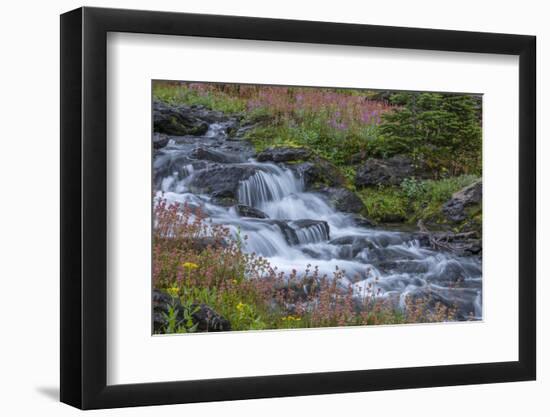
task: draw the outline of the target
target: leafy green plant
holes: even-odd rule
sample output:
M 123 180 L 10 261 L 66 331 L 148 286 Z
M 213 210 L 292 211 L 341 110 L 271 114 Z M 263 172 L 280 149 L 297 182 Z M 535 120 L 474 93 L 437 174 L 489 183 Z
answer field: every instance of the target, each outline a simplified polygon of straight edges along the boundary
M 168 312 L 163 314 L 166 324 L 165 333 L 192 333 L 197 331 L 198 323 L 193 323 L 193 315 L 199 310 L 199 306 L 193 306 L 192 302 L 188 301 L 181 303 L 183 317 L 180 319 L 179 310 L 174 304 L 168 306 Z

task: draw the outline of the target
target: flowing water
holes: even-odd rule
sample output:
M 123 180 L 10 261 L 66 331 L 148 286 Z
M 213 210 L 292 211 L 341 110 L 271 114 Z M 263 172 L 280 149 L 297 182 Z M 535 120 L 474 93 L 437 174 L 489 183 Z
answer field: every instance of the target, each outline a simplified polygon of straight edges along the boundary
M 351 284 L 358 295 L 364 294 L 368 284 L 375 284 L 380 296 L 392 299 L 401 304 L 407 294 L 424 295 L 428 293 L 443 304 L 457 306 L 460 318 L 472 316 L 481 319 L 481 295 L 482 283 L 481 260 L 477 257 L 462 257 L 420 246 L 411 233 L 358 226 L 352 216 L 333 209 L 322 195 L 305 191 L 302 179 L 286 167 L 270 163 L 259 163 L 250 157 L 253 153 L 245 143 L 235 141 L 228 145 L 227 134 L 223 123 L 213 123 L 204 137 L 185 137 L 173 138 L 166 147 L 155 152 L 154 167 L 156 195 L 174 202 L 186 202 L 193 206 L 201 206 L 213 222 L 226 225 L 235 233 L 248 236 L 244 250 L 262 255 L 281 271 L 304 271 L 308 265 L 317 266 L 321 273 L 331 276 L 337 267 L 345 272 L 347 284 Z M 235 208 L 218 205 L 212 197 L 190 192 L 189 183 L 197 173 L 221 164 L 193 158 L 194 153 L 199 145 L 220 153 L 232 161 L 223 165 L 251 168 L 256 172 L 247 179 L 239 182 L 237 194 L 239 203 L 261 210 L 269 218 L 263 219 L 239 216 Z

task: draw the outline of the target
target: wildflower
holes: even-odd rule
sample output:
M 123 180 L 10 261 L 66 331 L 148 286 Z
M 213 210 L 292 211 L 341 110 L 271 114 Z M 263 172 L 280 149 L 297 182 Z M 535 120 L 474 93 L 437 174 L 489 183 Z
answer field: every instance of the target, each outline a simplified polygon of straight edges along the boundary
M 239 282 L 235 279 L 233 279 L 230 281 L 234 284 L 237 284 Z
M 185 262 L 183 265 L 183 267 L 191 270 L 197 269 L 199 266 L 197 264 L 190 262 Z
M 176 286 L 175 286 L 167 289 L 168 294 L 172 296 L 173 297 L 178 297 L 180 289 Z
M 246 305 L 241 302 L 239 302 L 236 307 L 238 309 L 236 310 L 242 311 L 245 307 Z

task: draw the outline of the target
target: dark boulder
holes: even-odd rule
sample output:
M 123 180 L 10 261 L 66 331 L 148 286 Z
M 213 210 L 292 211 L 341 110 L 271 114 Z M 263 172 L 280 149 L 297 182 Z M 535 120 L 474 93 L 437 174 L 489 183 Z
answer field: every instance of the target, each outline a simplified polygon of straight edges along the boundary
M 300 147 L 272 147 L 263 151 L 257 155 L 257 160 L 260 162 L 282 162 L 301 161 L 308 160 L 312 155 L 311 149 Z
M 188 135 L 203 135 L 208 129 L 208 124 L 203 120 L 195 116 L 192 107 L 184 106 L 171 106 L 161 102 L 155 101 L 153 104 L 153 127 L 155 132 L 181 136 Z
M 153 327 L 154 333 L 158 333 L 162 331 L 167 324 L 166 316 L 168 313 L 171 306 L 175 308 L 181 308 L 181 304 L 179 299 L 175 298 L 164 292 L 155 289 L 152 294 L 153 316 Z
M 251 165 L 217 165 L 206 169 L 195 172 L 190 180 L 189 185 L 190 189 L 195 192 L 208 194 L 218 199 L 228 199 L 237 200 L 238 196 L 239 182 L 249 178 L 257 172 L 258 168 Z
M 322 158 L 316 158 L 310 161 L 291 165 L 288 167 L 303 179 L 304 184 L 306 191 L 314 191 L 323 187 L 341 187 L 346 184 L 346 179 L 342 174 L 338 168 L 328 161 Z
M 221 151 L 202 146 L 198 146 L 198 147 L 192 150 L 189 155 L 191 158 L 199 160 L 206 160 L 214 162 L 223 163 L 235 163 L 244 162 L 244 159 L 239 155 Z
M 228 320 L 219 314 L 206 304 L 194 304 L 190 307 L 193 312 L 191 316 L 193 321 L 197 326 L 196 330 L 202 332 L 208 332 L 231 331 L 231 326 L 229 320 Z
M 442 205 L 442 211 L 448 219 L 455 222 L 460 222 L 466 219 L 467 214 L 464 210 L 468 207 L 480 204 L 482 201 L 482 180 L 481 179 L 453 194 L 452 198 Z
M 336 210 L 347 213 L 353 213 L 358 214 L 364 212 L 366 208 L 363 202 L 354 192 L 342 187 L 324 187 L 317 190 L 322 194 L 327 197 L 327 198 L 331 204 Z
M 265 213 L 258 209 L 245 205 L 240 204 L 235 206 L 235 209 L 238 215 L 242 217 L 246 217 L 264 219 L 268 218 L 268 217 Z
M 412 160 L 406 156 L 398 155 L 387 159 L 376 159 L 372 158 L 367 160 L 357 171 L 355 181 L 356 187 L 365 187 L 381 185 L 398 185 L 406 178 L 413 177 L 426 178 L 428 174 L 415 166 Z
M 196 326 L 195 331 L 204 332 L 229 331 L 231 328 L 230 322 L 206 304 L 191 304 L 187 312 L 178 297 L 173 297 L 165 292 L 155 289 L 152 294 L 153 314 L 153 325 L 154 333 L 161 333 L 165 331 L 168 324 L 167 316 L 172 307 L 176 314 L 177 323 L 184 324 L 187 317 L 190 313 L 193 326 Z

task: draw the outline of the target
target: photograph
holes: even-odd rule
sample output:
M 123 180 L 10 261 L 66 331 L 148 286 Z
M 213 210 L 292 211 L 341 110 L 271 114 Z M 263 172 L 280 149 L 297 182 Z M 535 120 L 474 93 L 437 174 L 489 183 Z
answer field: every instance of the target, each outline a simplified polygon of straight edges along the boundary
M 476 321 L 482 320 L 482 94 L 467 93 L 407 91 L 152 80 L 152 330 L 154 334 L 188 333 Z

